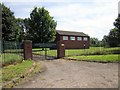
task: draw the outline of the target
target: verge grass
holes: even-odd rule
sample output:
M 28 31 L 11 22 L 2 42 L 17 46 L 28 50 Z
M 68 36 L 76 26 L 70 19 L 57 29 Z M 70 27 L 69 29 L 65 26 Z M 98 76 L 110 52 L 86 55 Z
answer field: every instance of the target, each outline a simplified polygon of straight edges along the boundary
M 33 61 L 29 60 L 26 60 L 21 63 L 19 63 L 15 65 L 11 65 L 1 68 L 0 71 L 2 70 L 2 80 L 3 84 L 4 82 L 9 81 L 16 77 L 20 77 L 19 76 L 24 73 L 29 69 L 30 69 L 31 66 L 32 68 Z
M 90 55 L 86 56 L 88 55 L 80 56 L 71 56 L 67 58 L 71 59 L 84 60 L 93 61 L 97 61 L 110 62 L 116 62 L 120 61 L 120 59 L 118 57 L 120 54 L 111 54 L 109 55 Z

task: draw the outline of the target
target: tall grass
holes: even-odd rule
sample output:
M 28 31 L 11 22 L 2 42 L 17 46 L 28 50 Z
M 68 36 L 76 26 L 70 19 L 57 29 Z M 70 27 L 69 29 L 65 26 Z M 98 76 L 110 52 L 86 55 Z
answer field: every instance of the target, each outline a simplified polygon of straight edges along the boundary
M 0 60 L 0 64 L 1 62 L 3 66 L 6 65 L 15 63 L 20 62 L 23 60 L 23 57 L 17 54 L 5 53 L 3 54 L 1 54 L 2 59 L 1 57 Z

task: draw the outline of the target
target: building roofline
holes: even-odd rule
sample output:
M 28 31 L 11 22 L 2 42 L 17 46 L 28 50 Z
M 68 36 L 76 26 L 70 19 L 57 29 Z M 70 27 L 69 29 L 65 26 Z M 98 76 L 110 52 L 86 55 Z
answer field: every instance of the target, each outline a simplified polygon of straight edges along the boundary
M 80 36 L 85 36 L 89 37 L 90 36 L 82 32 L 72 31 L 68 31 L 60 30 L 56 30 L 56 32 L 60 35 L 67 35 Z

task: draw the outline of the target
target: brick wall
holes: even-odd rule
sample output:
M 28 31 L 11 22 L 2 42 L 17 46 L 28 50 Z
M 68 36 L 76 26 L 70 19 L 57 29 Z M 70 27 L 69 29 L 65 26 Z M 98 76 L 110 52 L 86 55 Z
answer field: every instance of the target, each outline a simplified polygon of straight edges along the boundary
M 90 40 L 88 36 L 88 40 L 86 41 L 83 40 L 83 36 L 82 39 L 82 41 L 78 41 L 77 38 L 77 36 L 75 36 L 75 40 L 70 40 L 70 36 L 68 36 L 68 40 L 63 40 L 63 36 L 57 35 L 57 39 L 56 37 L 57 41 L 61 41 L 60 42 L 65 44 L 65 49 L 79 49 L 84 48 L 84 42 L 85 44 L 85 48 L 89 48 L 90 44 Z

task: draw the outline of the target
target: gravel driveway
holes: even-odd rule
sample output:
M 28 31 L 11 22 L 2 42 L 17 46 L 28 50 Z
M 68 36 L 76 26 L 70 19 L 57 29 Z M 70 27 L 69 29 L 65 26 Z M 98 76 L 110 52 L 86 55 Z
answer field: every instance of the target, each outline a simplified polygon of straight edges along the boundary
M 16 87 L 19 88 L 117 88 L 118 86 L 118 64 L 116 63 L 101 63 L 89 62 L 79 61 L 61 60 L 50 60 L 46 61 L 39 61 L 46 66 L 46 71 L 42 73 L 41 73 L 35 77 L 34 78 L 34 79 L 28 82 L 23 85 L 20 85 Z

